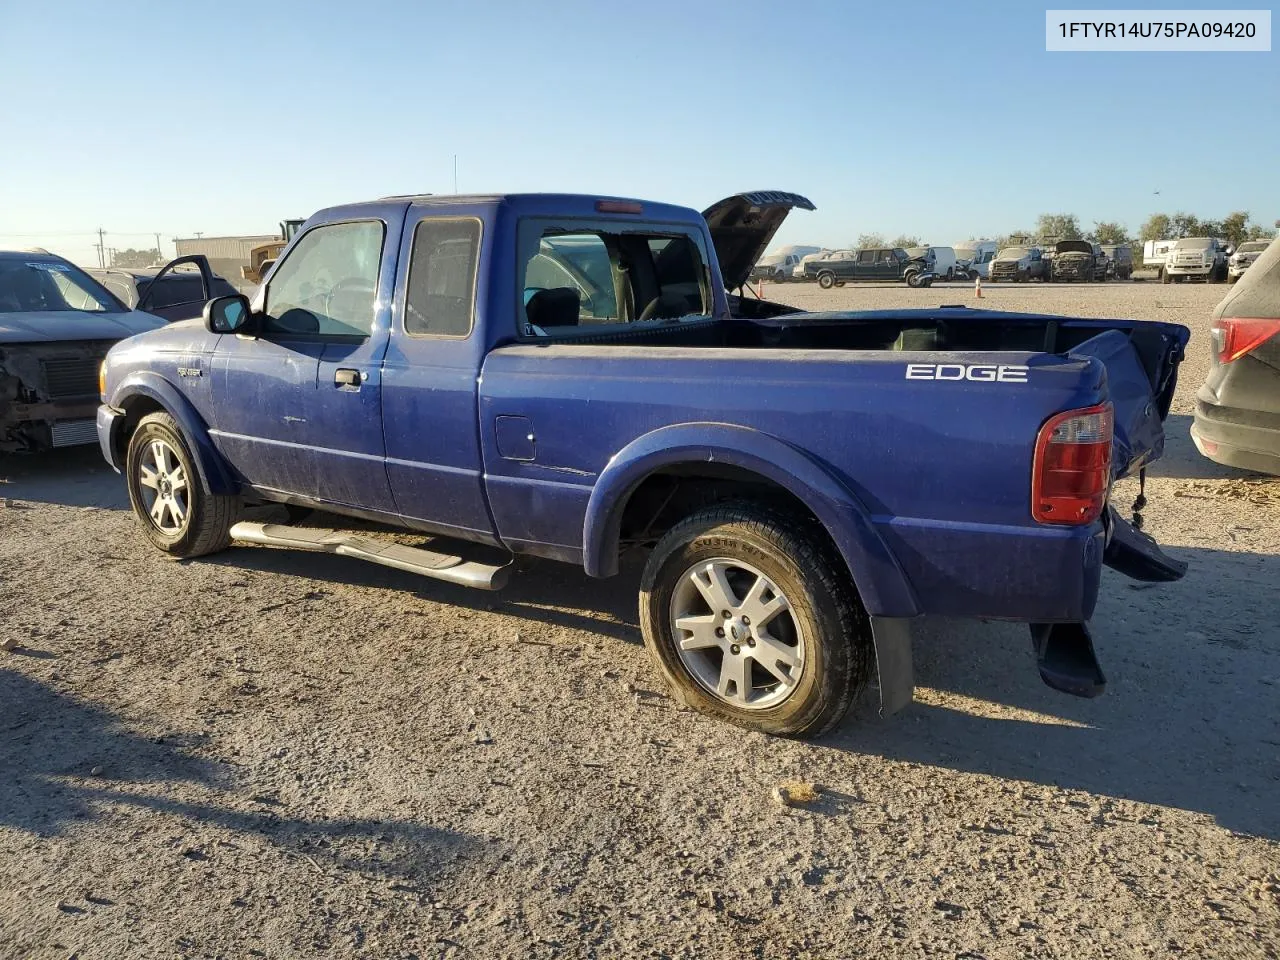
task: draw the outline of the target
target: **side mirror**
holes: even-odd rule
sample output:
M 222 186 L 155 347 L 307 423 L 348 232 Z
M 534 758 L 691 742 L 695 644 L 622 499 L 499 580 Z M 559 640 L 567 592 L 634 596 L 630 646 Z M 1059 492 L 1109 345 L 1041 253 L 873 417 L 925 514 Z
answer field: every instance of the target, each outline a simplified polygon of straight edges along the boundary
M 203 318 L 206 329 L 215 334 L 225 334 L 239 332 L 247 326 L 252 315 L 248 299 L 244 296 L 239 294 L 220 297 L 208 301 L 203 308 Z

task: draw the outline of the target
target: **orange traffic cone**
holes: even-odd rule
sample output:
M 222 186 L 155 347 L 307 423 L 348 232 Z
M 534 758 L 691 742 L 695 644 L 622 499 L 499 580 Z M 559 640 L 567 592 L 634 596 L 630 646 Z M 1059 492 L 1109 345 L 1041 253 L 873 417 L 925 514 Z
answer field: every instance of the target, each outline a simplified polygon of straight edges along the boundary
M 981 276 L 979 275 L 975 277 L 975 297 L 979 299 L 983 298 Z
M 757 283 L 757 299 L 763 299 L 763 278 L 760 278 Z

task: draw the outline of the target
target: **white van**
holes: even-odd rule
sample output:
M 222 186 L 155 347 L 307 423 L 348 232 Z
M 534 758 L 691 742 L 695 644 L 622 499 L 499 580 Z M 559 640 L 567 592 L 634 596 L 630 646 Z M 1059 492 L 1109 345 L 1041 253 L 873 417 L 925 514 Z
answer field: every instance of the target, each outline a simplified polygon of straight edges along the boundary
M 965 272 L 963 279 L 973 279 L 976 275 L 984 280 L 988 278 L 990 262 L 995 258 L 998 249 L 995 240 L 969 240 L 955 244 L 954 249 L 957 262 L 957 273 Z
M 791 279 L 795 269 L 805 255 L 819 252 L 822 248 L 815 246 L 788 245 L 768 253 L 757 262 L 750 275 L 750 280 L 766 280 L 778 282 Z
M 950 247 L 922 246 L 909 248 L 905 251 L 912 258 L 923 258 L 932 261 L 931 270 L 937 280 L 952 280 L 957 278 L 957 256 L 955 250 Z

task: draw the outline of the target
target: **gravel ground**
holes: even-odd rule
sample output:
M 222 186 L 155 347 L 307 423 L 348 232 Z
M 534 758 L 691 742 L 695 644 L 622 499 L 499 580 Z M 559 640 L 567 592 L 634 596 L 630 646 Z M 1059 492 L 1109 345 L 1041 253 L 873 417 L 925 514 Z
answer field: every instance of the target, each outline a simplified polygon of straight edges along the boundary
M 525 561 L 507 593 L 479 594 L 347 560 L 243 547 L 195 563 L 170 562 L 135 535 L 121 482 L 89 449 L 0 463 L 0 638 L 20 645 L 0 658 L 0 957 L 777 957 L 1276 957 L 1280 946 L 1280 594 L 1280 485 L 1205 462 L 1186 439 L 1193 394 L 1207 367 L 1207 315 L 1224 288 L 1143 284 L 987 287 L 987 307 L 1184 321 L 1196 330 L 1169 428 L 1169 450 L 1149 481 L 1148 529 L 1191 567 L 1182 583 L 1149 587 L 1107 574 L 1094 627 L 1111 688 L 1096 702 L 1057 695 L 1040 684 L 1024 627 L 952 621 L 928 625 L 917 647 L 917 703 L 886 721 L 866 696 L 834 734 L 811 744 L 748 734 L 675 707 L 646 660 L 636 627 L 635 570 L 599 583 L 566 566 Z M 846 308 L 972 302 L 971 287 L 819 289 L 786 285 L 766 292 L 803 307 Z M 820 798 L 806 808 L 778 808 L 770 791 L 788 778 L 818 783 Z

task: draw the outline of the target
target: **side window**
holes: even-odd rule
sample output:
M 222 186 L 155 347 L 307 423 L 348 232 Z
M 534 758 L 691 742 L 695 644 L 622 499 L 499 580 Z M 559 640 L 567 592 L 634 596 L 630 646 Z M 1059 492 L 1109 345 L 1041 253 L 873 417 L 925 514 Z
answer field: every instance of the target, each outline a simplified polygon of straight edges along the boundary
M 169 274 L 159 280 L 158 284 L 148 283 L 144 286 L 140 284 L 140 296 L 151 293 L 146 306 L 158 309 L 198 302 L 203 303 L 205 299 L 202 279 L 198 276 L 177 276 Z M 152 293 L 152 286 L 156 287 Z
M 892 264 L 895 262 L 895 255 L 893 250 L 886 250 L 882 252 L 881 259 L 883 263 Z
M 409 270 L 404 321 L 405 331 L 412 336 L 466 337 L 471 332 L 481 224 L 476 218 L 459 219 L 423 219 L 415 229 Z
M 358 221 L 320 226 L 309 231 L 298 241 L 286 259 L 278 265 L 266 289 L 266 332 L 329 335 L 367 336 L 371 333 L 385 227 L 381 221 Z
M 858 262 L 862 264 L 873 264 L 875 261 L 875 251 L 861 251 L 858 255 Z

